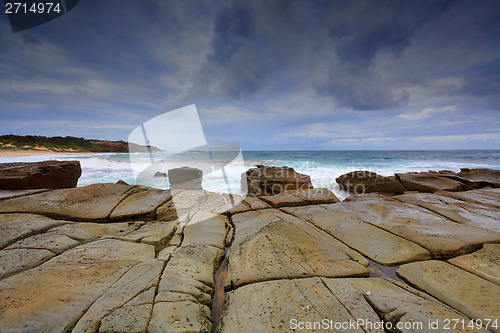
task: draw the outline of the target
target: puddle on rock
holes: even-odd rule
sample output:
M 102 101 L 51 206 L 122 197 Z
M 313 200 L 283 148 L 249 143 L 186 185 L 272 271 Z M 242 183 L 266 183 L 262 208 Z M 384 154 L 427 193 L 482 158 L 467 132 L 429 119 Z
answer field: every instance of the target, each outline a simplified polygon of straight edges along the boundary
M 225 296 L 224 286 L 228 271 L 227 266 L 227 256 L 226 258 L 227 251 L 215 275 L 214 295 L 212 301 L 212 316 L 213 330 L 215 333 L 218 327 L 220 319 L 224 308 Z
M 380 278 L 388 280 L 388 279 L 392 279 L 401 282 L 406 283 L 398 277 L 395 273 L 399 266 L 385 266 L 381 264 L 379 264 L 367 258 L 369 262 L 369 266 L 368 267 L 370 274 L 370 278 Z

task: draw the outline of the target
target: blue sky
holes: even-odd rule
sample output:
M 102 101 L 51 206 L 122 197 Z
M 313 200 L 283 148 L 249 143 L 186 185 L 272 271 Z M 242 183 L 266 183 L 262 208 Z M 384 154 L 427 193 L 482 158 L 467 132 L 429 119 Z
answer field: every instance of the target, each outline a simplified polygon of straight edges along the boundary
M 12 33 L 6 14 L 0 15 L 0 127 L 2 133 L 126 140 L 131 131 L 140 124 L 167 111 L 193 104 L 197 106 L 207 140 L 233 142 L 245 150 L 369 149 L 500 149 L 500 1 L 338 1 L 276 0 L 248 1 L 82 0 L 72 11 L 50 22 L 18 33 Z

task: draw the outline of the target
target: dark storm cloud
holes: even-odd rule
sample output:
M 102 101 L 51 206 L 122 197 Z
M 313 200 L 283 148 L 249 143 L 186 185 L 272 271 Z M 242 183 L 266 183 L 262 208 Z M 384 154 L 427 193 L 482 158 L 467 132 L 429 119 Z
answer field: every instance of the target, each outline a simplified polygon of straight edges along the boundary
M 261 91 L 280 84 L 280 79 L 292 77 L 296 83 L 313 87 L 320 96 L 332 96 L 338 105 L 361 110 L 394 108 L 406 104 L 410 94 L 404 90 L 396 92 L 393 86 L 377 70 L 374 64 L 377 54 L 384 52 L 399 58 L 410 44 L 415 33 L 428 22 L 441 17 L 455 6 L 463 6 L 460 2 L 440 1 L 279 1 L 229 1 L 214 18 L 214 35 L 212 41 L 212 50 L 207 56 L 207 63 L 202 72 L 201 85 L 208 86 L 234 99 L 249 98 Z M 490 14 L 480 25 L 472 23 L 471 28 L 490 32 L 499 25 Z M 491 6 L 498 9 L 498 3 L 491 2 Z M 445 38 L 458 38 L 451 34 Z M 469 18 L 472 22 L 478 16 Z

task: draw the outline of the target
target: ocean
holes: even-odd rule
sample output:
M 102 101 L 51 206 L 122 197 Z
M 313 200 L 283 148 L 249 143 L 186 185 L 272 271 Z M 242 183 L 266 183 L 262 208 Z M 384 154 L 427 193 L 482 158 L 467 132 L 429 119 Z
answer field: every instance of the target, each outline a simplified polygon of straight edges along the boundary
M 241 173 L 258 164 L 277 166 L 286 166 L 293 167 L 296 171 L 310 176 L 314 187 L 322 187 L 330 189 L 341 199 L 345 198 L 348 194 L 340 190 L 334 179 L 345 173 L 357 170 L 368 170 L 384 176 L 392 175 L 397 172 L 415 172 L 433 170 L 447 170 L 458 172 L 462 168 L 485 168 L 500 169 L 500 150 L 390 151 L 358 150 L 354 151 L 244 151 L 231 163 L 234 154 L 221 157 L 217 160 L 220 166 L 224 166 L 223 173 L 219 171 L 204 170 L 203 186 L 207 191 L 240 193 L 240 185 Z M 131 155 L 124 153 L 105 153 L 99 154 L 27 156 L 21 157 L 0 157 L 0 163 L 31 161 L 40 161 L 52 159 L 61 160 L 80 160 L 82 167 L 82 175 L 79 180 L 78 187 L 96 183 L 116 182 L 122 180 L 130 184 L 139 183 L 160 188 L 168 188 L 167 178 L 157 177 L 153 179 L 136 181 L 138 172 L 151 165 L 151 156 L 144 153 L 139 153 Z M 193 167 L 205 156 L 203 152 L 195 151 L 176 156 L 176 162 L 178 166 L 188 165 Z M 165 161 L 162 153 L 154 154 L 155 161 Z M 164 166 L 157 171 L 166 172 Z

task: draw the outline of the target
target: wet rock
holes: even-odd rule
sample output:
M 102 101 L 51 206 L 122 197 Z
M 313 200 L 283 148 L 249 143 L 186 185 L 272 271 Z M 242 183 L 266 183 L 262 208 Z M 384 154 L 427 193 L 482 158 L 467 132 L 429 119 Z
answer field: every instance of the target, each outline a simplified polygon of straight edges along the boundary
M 399 179 L 394 176 L 385 177 L 369 171 L 353 171 L 336 178 L 336 182 L 340 185 L 341 189 L 350 192 L 348 193 L 360 194 L 376 192 L 381 192 L 395 194 L 401 194 L 407 191 Z
M 487 318 L 493 320 L 500 317 L 500 286 L 486 280 L 478 276 L 444 262 L 432 260 L 422 262 L 407 264 L 400 267 L 396 273 L 410 284 L 432 295 L 444 303 L 449 305 L 471 318 L 483 320 Z M 491 328 L 495 332 L 500 332 L 499 328 Z
M 249 169 L 246 173 L 242 174 L 242 187 L 243 193 L 246 193 L 251 196 L 254 195 L 273 195 L 290 190 L 313 188 L 310 177 L 306 175 L 298 173 L 292 168 L 286 167 L 280 167 L 257 165 L 256 168 Z
M 429 192 L 433 193 L 440 190 L 453 191 L 462 191 L 463 189 L 462 184 L 458 181 L 445 177 L 440 177 L 440 174 L 436 172 L 423 172 L 419 173 L 396 173 L 396 177 L 402 182 L 405 188 L 411 191 Z
M 62 189 L 46 192 L 31 195 L 29 201 L 22 197 L 0 201 L 0 212 L 4 213 L 9 212 L 18 212 L 39 214 L 51 217 L 60 218 L 72 221 L 105 221 L 109 216 L 113 210 L 129 193 L 137 187 L 133 186 L 112 184 L 95 184 L 87 186 L 70 189 Z
M 11 190 L 44 189 L 56 189 L 76 187 L 78 180 L 81 175 L 81 167 L 79 161 L 58 161 L 50 160 L 52 161 L 16 163 L 0 163 L 0 189 Z
M 430 253 L 422 247 L 406 239 L 402 238 L 362 220 L 355 213 L 339 212 L 334 212 L 323 207 L 305 206 L 307 207 L 288 208 L 284 210 L 304 220 L 309 221 L 320 228 L 371 259 L 379 263 L 386 265 L 394 265 L 406 262 L 429 259 L 431 258 Z M 345 203 L 338 203 L 340 204 L 326 205 L 325 207 L 340 205 L 345 205 Z
M 482 249 L 467 255 L 460 256 L 449 260 L 450 263 L 479 276 L 500 286 L 500 244 L 485 244 Z
M 256 282 L 284 278 L 298 278 L 312 276 L 328 276 L 332 277 L 353 276 L 364 276 L 369 274 L 367 268 L 355 260 L 365 263 L 353 250 L 346 250 L 346 246 L 327 234 L 314 228 L 302 220 L 277 210 L 261 210 L 234 215 L 232 219 L 235 226 L 235 236 L 228 255 L 228 269 L 231 275 L 233 285 L 237 287 L 243 285 Z

